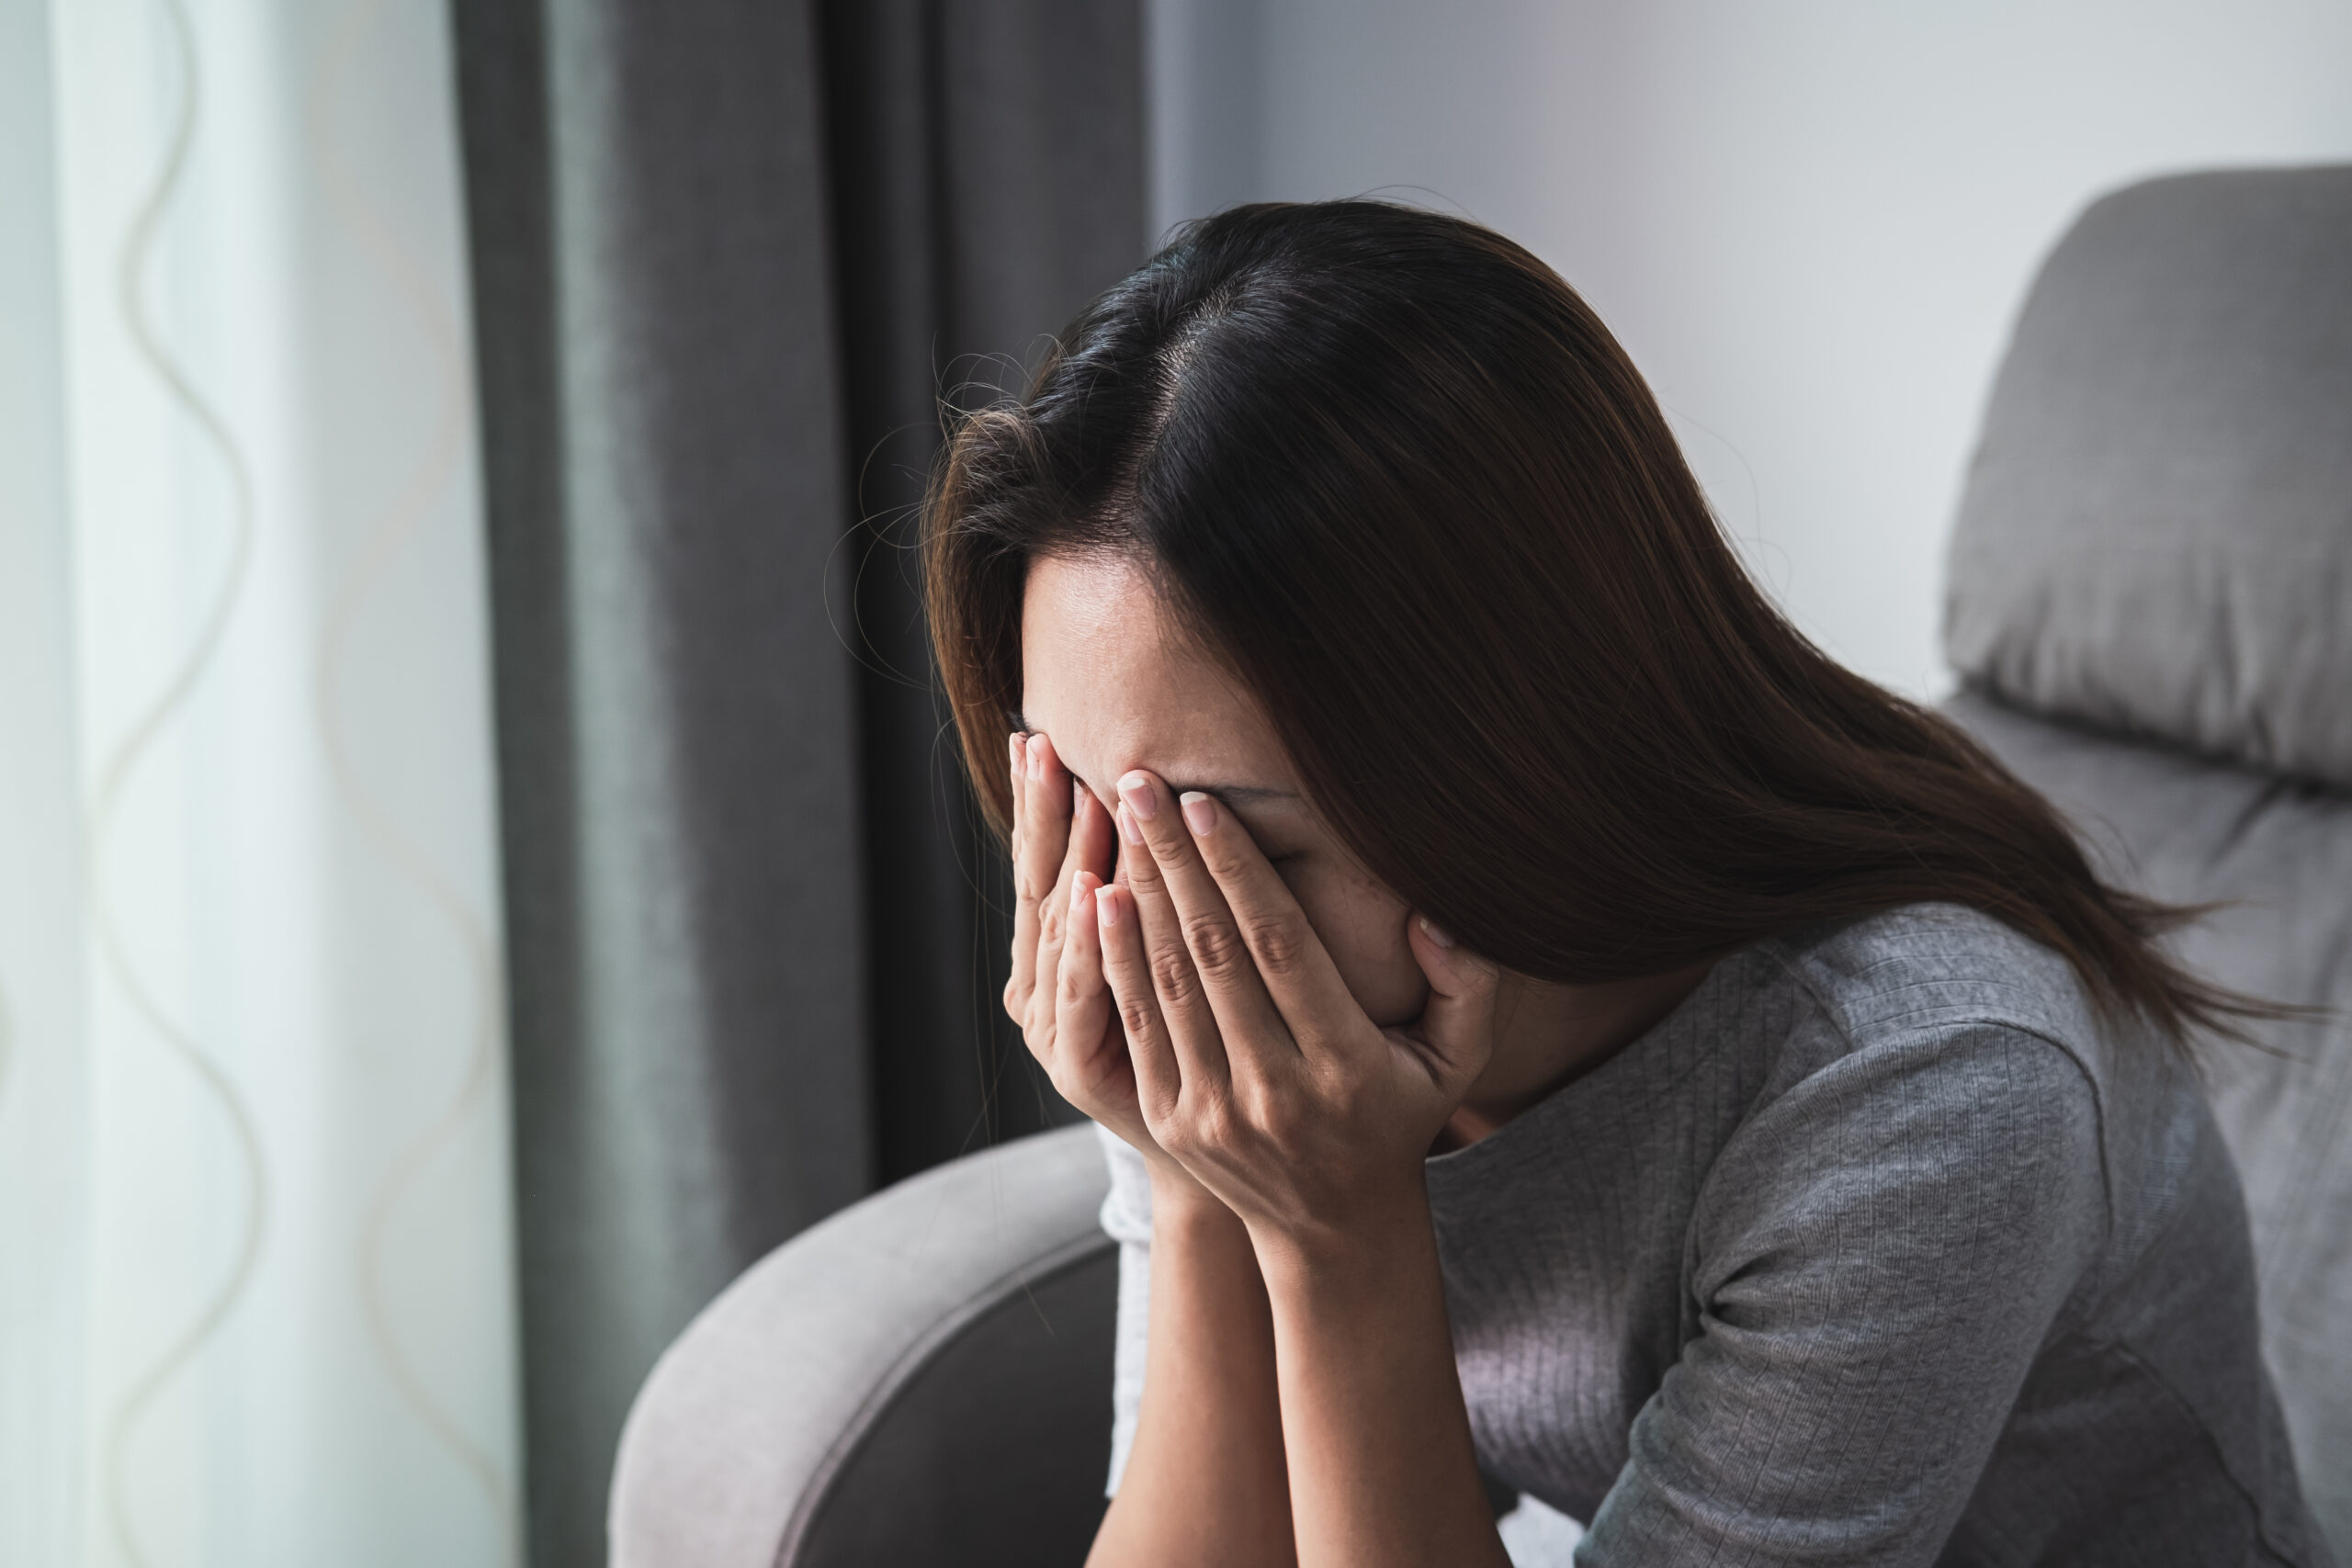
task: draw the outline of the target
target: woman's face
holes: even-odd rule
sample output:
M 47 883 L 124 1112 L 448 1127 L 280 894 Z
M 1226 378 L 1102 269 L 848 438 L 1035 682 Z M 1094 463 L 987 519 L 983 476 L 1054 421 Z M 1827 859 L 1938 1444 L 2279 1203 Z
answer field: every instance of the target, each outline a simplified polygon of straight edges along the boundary
M 1117 810 L 1116 780 L 1131 769 L 1149 770 L 1178 792 L 1194 788 L 1216 795 L 1233 811 L 1291 888 L 1355 998 L 1377 1025 L 1408 1023 L 1423 1010 L 1428 984 L 1407 942 L 1408 907 L 1361 867 L 1301 796 L 1292 763 L 1256 700 L 1196 649 L 1162 606 L 1145 576 L 1122 561 L 1047 558 L 1034 562 L 1027 580 L 1023 622 L 1023 726 L 1050 737 L 1062 764 L 1110 811 Z

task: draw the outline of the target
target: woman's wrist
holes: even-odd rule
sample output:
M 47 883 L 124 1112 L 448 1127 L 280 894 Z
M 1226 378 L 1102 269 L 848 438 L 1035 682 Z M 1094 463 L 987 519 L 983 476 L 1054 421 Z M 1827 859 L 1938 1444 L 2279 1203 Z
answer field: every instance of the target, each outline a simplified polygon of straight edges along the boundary
M 1378 1288 L 1401 1264 L 1435 1256 L 1433 1228 L 1425 1188 L 1417 1170 L 1409 1181 L 1401 1179 L 1372 1190 L 1359 1190 L 1344 1212 L 1295 1223 L 1259 1219 L 1249 1224 L 1250 1241 L 1272 1292 L 1305 1297 L 1346 1296 Z
M 1239 1231 L 1242 1223 L 1227 1205 L 1172 1158 L 1146 1156 L 1151 1198 L 1151 1211 L 1155 1224 L 1179 1224 Z
M 1500 1563 L 1502 1557 L 1481 1486 L 1449 1328 L 1442 1270 L 1425 1185 L 1398 1181 L 1377 1192 L 1359 1189 L 1343 1224 L 1279 1230 L 1257 1224 L 1251 1238 L 1270 1300 L 1295 1528 L 1302 1563 Z

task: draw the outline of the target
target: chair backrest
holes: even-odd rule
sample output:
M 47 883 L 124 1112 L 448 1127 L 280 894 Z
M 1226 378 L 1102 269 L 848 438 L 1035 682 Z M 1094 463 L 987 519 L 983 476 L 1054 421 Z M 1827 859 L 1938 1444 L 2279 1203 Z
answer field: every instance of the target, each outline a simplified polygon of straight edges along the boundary
M 1951 542 L 1947 651 L 1968 687 L 1951 710 L 2075 819 L 2115 878 L 2176 902 L 2233 901 L 2180 936 L 2183 955 L 2222 983 L 2277 999 L 2327 1006 L 2335 1016 L 2266 1030 L 2276 1055 L 2218 1044 L 2208 1048 L 2209 1088 L 2245 1181 L 2260 1275 L 2265 1343 L 2313 1510 L 2340 1555 L 2352 1555 L 2352 166 L 2200 174 L 2138 184 L 2092 205 L 2044 264 L 1996 381 Z

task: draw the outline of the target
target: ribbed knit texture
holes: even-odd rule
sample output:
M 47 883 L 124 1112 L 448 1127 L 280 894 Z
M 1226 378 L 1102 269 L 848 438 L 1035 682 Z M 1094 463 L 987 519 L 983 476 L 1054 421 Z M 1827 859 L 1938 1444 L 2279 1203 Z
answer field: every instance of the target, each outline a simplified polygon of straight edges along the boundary
M 1758 946 L 1723 962 L 1668 1019 L 1618 1055 L 1480 1142 L 1427 1163 L 1459 1369 L 1483 1469 L 1590 1526 L 1574 1558 L 1586 1565 L 1746 1564 L 2327 1564 L 2299 1494 L 2283 1427 L 2257 1349 L 2253 1269 L 2238 1183 L 2190 1068 L 2158 1042 L 2103 1034 L 2062 959 L 1984 916 L 1950 906 L 1924 906 Z M 1124 1247 L 1113 1487 L 1125 1460 L 1141 1393 L 1149 1266 L 1148 1182 L 1138 1156 L 1105 1134 L 1114 1181 L 1102 1223 Z

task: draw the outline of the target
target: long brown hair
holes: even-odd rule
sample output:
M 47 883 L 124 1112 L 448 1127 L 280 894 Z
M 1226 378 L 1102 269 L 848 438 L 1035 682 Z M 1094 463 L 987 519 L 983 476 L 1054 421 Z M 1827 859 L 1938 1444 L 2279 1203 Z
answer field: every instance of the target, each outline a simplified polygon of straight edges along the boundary
M 2137 1015 L 2177 1040 L 2266 1010 L 2186 973 L 2154 942 L 2186 913 L 2101 883 L 2055 811 L 1950 722 L 1842 669 L 1800 635 L 1752 584 L 1718 528 L 1647 387 L 1602 323 L 1560 277 L 1520 246 L 1471 222 L 1382 202 L 1246 206 L 1198 222 L 1081 315 L 1020 400 L 968 413 L 954 428 L 926 508 L 923 550 L 930 628 L 973 781 L 1000 833 L 1012 807 L 1001 761 L 1022 686 L 1020 620 L 1028 564 L 1046 554 L 1110 554 L 1142 565 L 1201 640 L 1264 703 L 1312 800 L 1353 853 L 1401 897 L 1509 968 L 1545 980 L 1590 983 L 1661 972 L 1792 929 L 1934 899 L 1974 907 L 2064 955 L 2106 1015 Z

